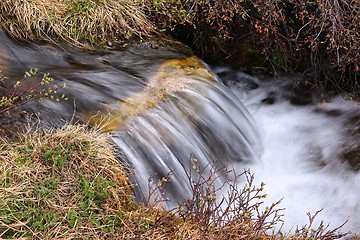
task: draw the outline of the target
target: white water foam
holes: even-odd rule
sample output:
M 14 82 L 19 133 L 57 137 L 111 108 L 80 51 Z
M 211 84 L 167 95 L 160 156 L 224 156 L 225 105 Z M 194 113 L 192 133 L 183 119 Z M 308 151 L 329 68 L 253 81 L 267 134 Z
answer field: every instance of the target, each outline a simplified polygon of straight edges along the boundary
M 282 98 L 282 82 L 268 82 L 253 78 L 241 73 L 232 72 L 230 77 L 225 77 L 230 88 L 239 96 L 254 118 L 262 132 L 264 151 L 260 163 L 252 163 L 245 167 L 250 169 L 255 176 L 258 186 L 263 180 L 266 184 L 264 192 L 268 194 L 264 204 L 270 204 L 284 198 L 279 207 L 284 208 L 284 221 L 283 232 L 294 231 L 297 226 L 301 227 L 309 222 L 306 213 L 314 214 L 318 210 L 323 209 L 316 218 L 316 227 L 321 220 L 330 224 L 329 229 L 337 227 L 349 218 L 349 222 L 341 230 L 360 234 L 360 172 L 349 170 L 349 166 L 339 157 L 344 147 L 344 141 L 349 142 L 349 137 L 345 133 L 345 123 L 348 117 L 354 115 L 359 116 L 360 104 L 338 98 L 324 104 L 312 104 L 304 106 L 292 105 L 286 98 Z M 263 101 L 270 94 L 273 98 L 274 103 L 267 103 Z M 218 73 L 223 73 L 232 70 L 222 68 L 214 70 Z M 250 82 L 255 83 L 256 87 L 246 88 L 243 79 L 248 86 Z M 358 147 L 360 140 L 355 138 L 351 144 Z M 244 168 L 244 164 L 236 166 L 240 172 Z M 340 113 L 333 115 L 324 113 L 333 111 Z

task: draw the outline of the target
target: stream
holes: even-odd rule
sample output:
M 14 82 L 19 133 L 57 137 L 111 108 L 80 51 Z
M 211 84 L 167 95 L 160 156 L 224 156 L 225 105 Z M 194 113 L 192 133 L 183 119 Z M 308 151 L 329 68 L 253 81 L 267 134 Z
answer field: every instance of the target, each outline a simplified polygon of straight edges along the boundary
M 130 177 L 136 186 L 136 199 L 141 200 L 147 199 L 149 178 L 154 178 L 155 182 L 169 176 L 170 181 L 164 185 L 165 206 L 171 208 L 191 197 L 191 189 L 188 183 L 188 172 L 194 160 L 203 168 L 216 162 L 220 167 L 231 166 L 239 173 L 249 168 L 255 176 L 255 183 L 266 182 L 264 192 L 268 194 L 264 204 L 270 204 L 283 198 L 280 207 L 285 208 L 282 229 L 286 232 L 295 230 L 296 225 L 302 226 L 308 223 L 306 212 L 314 213 L 323 208 L 316 220 L 322 220 L 335 228 L 350 218 L 342 230 L 360 234 L 360 107 L 358 102 L 347 101 L 339 96 L 325 102 L 318 102 L 315 92 L 302 92 L 296 88 L 296 79 L 287 78 L 273 79 L 252 76 L 224 67 L 211 67 L 192 55 L 191 49 L 175 42 L 169 45 L 134 44 L 128 47 L 117 47 L 88 51 L 60 44 L 56 46 L 42 43 L 19 42 L 0 32 L 0 65 L 11 84 L 22 79 L 25 72 L 32 68 L 39 68 L 39 74 L 49 73 L 55 80 L 54 84 L 66 83 L 67 87 L 58 91 L 59 95 L 65 94 L 68 100 L 59 102 L 46 100 L 42 103 L 30 102 L 23 107 L 33 118 L 32 123 L 39 129 L 80 122 L 98 126 L 105 132 L 111 132 L 111 137 L 119 150 L 119 160 L 131 170 Z M 227 179 L 220 174 L 214 185 L 221 186 Z M 24 83 L 30 85 L 39 80 L 38 75 Z

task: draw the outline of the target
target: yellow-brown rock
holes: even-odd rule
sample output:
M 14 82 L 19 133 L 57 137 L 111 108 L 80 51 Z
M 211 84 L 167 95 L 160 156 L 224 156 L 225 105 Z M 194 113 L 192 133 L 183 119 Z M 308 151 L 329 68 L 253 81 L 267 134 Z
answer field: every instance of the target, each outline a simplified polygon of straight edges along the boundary
M 154 76 L 149 79 L 147 84 L 143 91 L 136 94 L 132 95 L 125 99 L 119 99 L 118 103 L 105 110 L 100 111 L 96 114 L 92 113 L 82 114 L 80 116 L 92 126 L 96 126 L 106 132 L 120 130 L 123 125 L 133 117 L 147 110 L 156 106 L 160 102 L 167 98 L 171 94 L 177 92 L 182 91 L 187 84 L 191 81 L 214 81 L 215 78 L 213 74 L 201 60 L 195 56 L 192 56 L 184 59 L 174 59 L 164 62 L 158 69 Z

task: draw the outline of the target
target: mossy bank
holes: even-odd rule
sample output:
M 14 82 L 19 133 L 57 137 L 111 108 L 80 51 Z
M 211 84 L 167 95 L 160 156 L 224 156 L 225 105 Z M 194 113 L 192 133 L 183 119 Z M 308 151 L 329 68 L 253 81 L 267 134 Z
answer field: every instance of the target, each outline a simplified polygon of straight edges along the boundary
M 109 44 L 115 41 L 123 43 L 147 38 L 150 34 L 155 32 L 153 26 L 146 17 L 139 5 L 132 1 L 97 1 L 89 0 L 73 1 L 63 0 L 55 1 L 51 0 L 47 1 L 40 0 L 28 1 L 14 0 L 16 1 L 1 1 L 0 10 L 0 20 L 3 27 L 14 36 L 20 39 L 24 39 L 36 41 L 48 41 L 53 42 L 61 40 L 65 41 L 77 46 L 89 48 Z

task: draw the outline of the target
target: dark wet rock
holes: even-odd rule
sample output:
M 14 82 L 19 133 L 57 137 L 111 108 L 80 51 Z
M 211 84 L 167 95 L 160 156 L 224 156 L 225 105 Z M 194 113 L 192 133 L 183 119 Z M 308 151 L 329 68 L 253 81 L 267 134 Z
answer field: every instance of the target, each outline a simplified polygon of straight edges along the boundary
M 356 171 L 360 171 L 360 141 L 359 143 L 360 135 L 360 111 L 354 111 L 356 112 L 351 112 L 351 116 L 348 117 L 344 126 L 345 128 L 345 141 L 343 145 L 344 149 L 342 152 L 341 156 L 341 160 L 342 160 L 348 164 L 350 169 Z
M 261 102 L 265 104 L 270 105 L 274 104 L 276 102 L 276 98 L 273 96 L 269 96 L 265 98 L 261 101 Z
M 234 81 L 237 80 L 237 72 L 235 71 L 230 71 L 230 68 L 229 70 L 228 68 L 229 71 L 221 71 L 217 73 L 217 74 L 224 83 L 226 84 L 230 81 Z
M 229 68 L 215 68 L 214 71 L 221 80 L 225 85 L 229 85 L 233 83 L 235 83 L 240 87 L 246 90 L 254 90 L 258 88 L 259 84 L 257 83 L 258 79 L 242 72 L 235 71 Z
M 342 154 L 341 159 L 342 157 L 342 160 L 348 163 L 351 170 L 358 171 L 360 170 L 360 148 L 358 148 L 346 152 Z
M 327 162 L 322 151 L 322 147 L 312 144 L 310 144 L 307 148 L 307 153 L 305 153 L 309 156 L 307 158 L 311 161 L 308 161 L 314 163 L 314 168 L 317 169 L 325 167 L 330 163 L 328 162 Z
M 291 95 L 287 96 L 291 104 L 299 106 L 304 106 L 309 105 L 314 103 L 314 99 L 316 95 L 316 93 L 312 90 L 304 86 L 299 84 L 293 83 L 293 85 L 288 85 L 289 91 L 285 91 L 291 93 Z
M 312 99 L 307 96 L 294 96 L 290 98 L 290 103 L 294 105 L 303 106 L 309 105 L 313 103 Z
M 314 112 L 322 114 L 325 114 L 326 116 L 333 117 L 339 117 L 343 115 L 343 112 L 341 110 L 335 109 L 328 109 L 316 108 L 314 111 Z
M 259 86 L 256 82 L 250 81 L 244 81 L 244 85 L 245 89 L 250 90 L 254 90 L 258 88 Z

